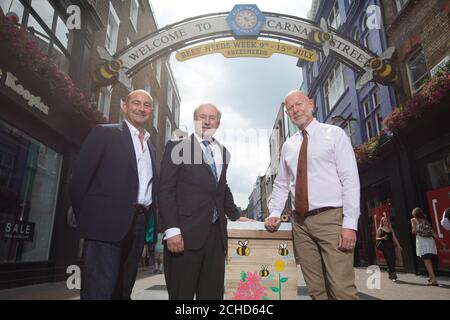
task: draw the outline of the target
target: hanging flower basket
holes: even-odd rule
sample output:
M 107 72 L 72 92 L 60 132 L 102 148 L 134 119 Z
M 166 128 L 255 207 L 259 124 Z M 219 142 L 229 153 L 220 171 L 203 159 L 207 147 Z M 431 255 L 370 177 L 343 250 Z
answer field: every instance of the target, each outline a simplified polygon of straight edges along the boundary
M 420 120 L 424 115 L 429 113 L 437 108 L 450 108 L 449 104 L 443 103 L 448 97 L 450 92 L 450 80 L 449 65 L 447 64 L 443 71 L 438 75 L 425 84 L 423 88 L 411 98 L 405 107 L 396 107 L 384 120 L 384 126 L 394 133 L 397 133 L 406 128 L 413 122 L 416 120 Z
M 38 47 L 36 40 L 32 37 L 26 29 L 18 26 L 0 12 L 0 50 L 2 53 L 2 57 L 9 57 L 8 61 L 15 61 L 14 65 L 23 73 L 31 74 L 38 79 L 40 83 L 48 85 L 50 94 L 58 98 L 68 102 L 79 112 L 85 115 L 91 123 L 95 124 L 108 122 L 101 112 L 89 106 L 86 95 L 75 85 L 70 77 L 59 69 Z

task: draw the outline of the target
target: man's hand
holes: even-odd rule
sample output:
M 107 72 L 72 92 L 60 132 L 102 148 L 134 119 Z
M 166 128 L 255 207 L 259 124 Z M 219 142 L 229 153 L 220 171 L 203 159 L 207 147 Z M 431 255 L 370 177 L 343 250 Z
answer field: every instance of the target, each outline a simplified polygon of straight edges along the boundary
M 167 246 L 169 251 L 173 253 L 182 253 L 184 250 L 184 242 L 181 234 L 178 234 L 166 240 Z
M 277 230 L 281 222 L 281 219 L 278 217 L 267 217 L 264 222 L 264 225 L 266 229 L 270 232 L 273 232 Z
M 242 222 L 248 222 L 252 221 L 250 222 L 255 222 L 256 220 L 245 217 L 241 217 L 237 220 L 235 221 Z
M 353 250 L 356 244 L 356 232 L 355 230 L 343 228 L 339 237 L 338 249 L 343 250 Z

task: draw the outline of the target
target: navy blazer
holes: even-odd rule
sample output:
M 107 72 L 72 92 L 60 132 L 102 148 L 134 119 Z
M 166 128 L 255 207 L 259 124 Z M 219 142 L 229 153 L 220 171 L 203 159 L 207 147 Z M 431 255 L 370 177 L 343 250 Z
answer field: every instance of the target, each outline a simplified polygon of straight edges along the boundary
M 123 122 L 119 124 L 97 125 L 84 141 L 74 166 L 72 175 L 69 185 L 69 190 L 73 209 L 78 223 L 77 232 L 79 237 L 94 240 L 112 242 L 117 242 L 123 239 L 129 230 L 133 221 L 139 185 L 136 158 L 132 138 L 127 124 Z M 152 191 L 152 206 L 156 216 L 158 181 L 155 163 L 156 163 L 155 150 L 149 139 L 148 141 L 153 170 Z
M 159 195 L 160 217 L 164 231 L 170 228 L 177 227 L 181 229 L 185 248 L 193 250 L 200 249 L 205 243 L 212 224 L 212 214 L 215 207 L 219 214 L 219 220 L 223 249 L 227 248 L 227 217 L 234 221 L 241 218 L 227 183 L 226 177 L 230 154 L 224 147 L 219 144 L 222 150 L 223 162 L 222 172 L 217 183 L 210 167 L 204 160 L 201 147 L 195 136 L 191 135 L 182 140 L 167 142 L 161 166 Z

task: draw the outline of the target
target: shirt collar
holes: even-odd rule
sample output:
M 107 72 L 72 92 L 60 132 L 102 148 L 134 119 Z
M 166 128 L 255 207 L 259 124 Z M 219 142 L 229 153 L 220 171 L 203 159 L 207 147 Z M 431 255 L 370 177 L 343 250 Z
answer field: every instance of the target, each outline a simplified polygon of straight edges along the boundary
M 127 124 L 129 129 L 132 136 L 138 136 L 139 138 L 139 130 L 132 125 L 128 120 L 125 120 L 126 124 Z M 150 137 L 150 135 L 147 130 L 144 129 L 145 133 L 144 134 L 144 141 L 147 142 Z
M 305 129 L 307 132 L 308 136 L 311 136 L 315 131 L 318 127 L 319 126 L 319 122 L 314 118 L 313 119 L 308 125 Z M 299 127 L 299 131 L 295 134 L 300 135 L 301 135 L 302 130 Z
M 195 131 L 194 134 L 194 135 L 199 143 L 202 144 L 203 141 L 209 141 L 211 144 L 215 144 L 213 143 L 215 142 L 213 138 L 210 140 L 204 139 L 199 136 Z

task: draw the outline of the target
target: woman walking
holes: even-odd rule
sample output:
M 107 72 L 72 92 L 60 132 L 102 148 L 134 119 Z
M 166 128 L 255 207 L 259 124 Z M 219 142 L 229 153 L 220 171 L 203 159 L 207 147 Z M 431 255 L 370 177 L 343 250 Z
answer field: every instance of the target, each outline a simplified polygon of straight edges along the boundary
M 428 284 L 432 286 L 439 286 L 435 276 L 433 265 L 432 261 L 437 259 L 437 253 L 436 244 L 434 239 L 440 241 L 435 232 L 434 232 L 430 223 L 426 218 L 425 214 L 421 208 L 415 208 L 412 212 L 413 217 L 411 220 L 412 232 L 416 237 L 416 252 L 417 256 L 421 257 L 424 263 L 429 276 Z
M 386 217 L 382 217 L 379 227 L 376 234 L 376 241 L 378 249 L 382 250 L 384 256 L 388 267 L 389 279 L 395 282 L 397 280 L 397 276 L 395 268 L 396 261 L 395 246 L 397 246 L 400 250 L 402 249 L 391 226 L 389 219 Z

